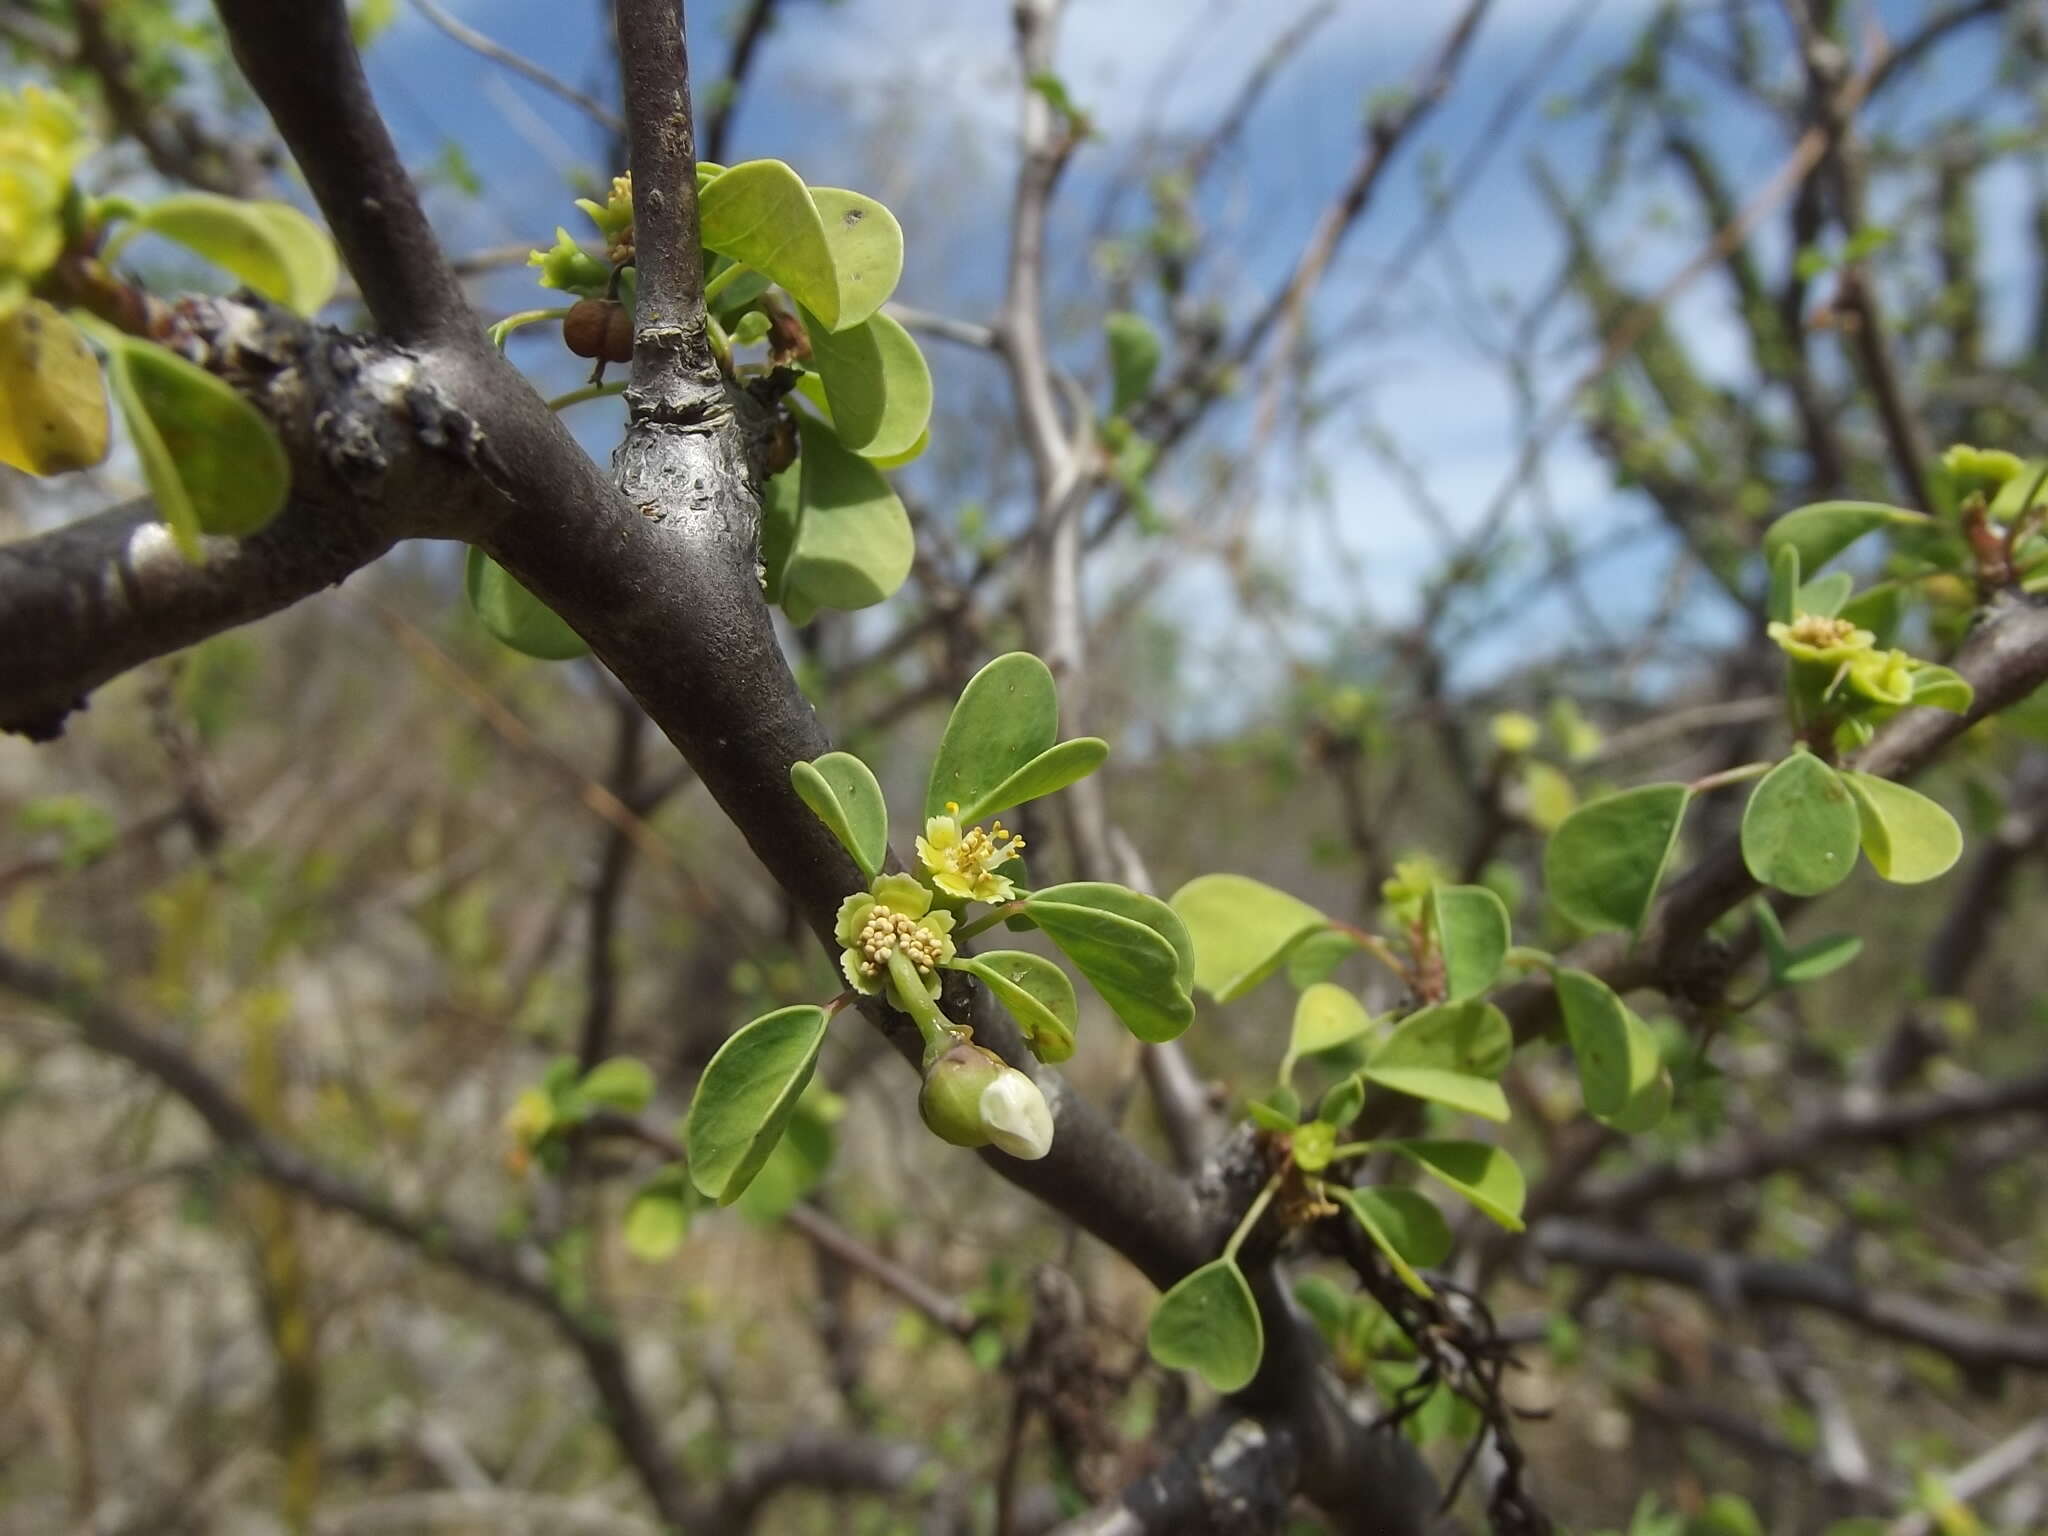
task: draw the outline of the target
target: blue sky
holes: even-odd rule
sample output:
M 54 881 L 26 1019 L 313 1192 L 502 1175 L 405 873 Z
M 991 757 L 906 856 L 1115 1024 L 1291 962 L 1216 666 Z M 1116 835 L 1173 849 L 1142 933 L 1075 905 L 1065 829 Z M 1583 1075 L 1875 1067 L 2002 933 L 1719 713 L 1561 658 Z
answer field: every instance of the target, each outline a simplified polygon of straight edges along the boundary
M 1496 103 L 1579 7 L 1579 0 L 1498 0 L 1454 92 L 1405 154 L 1328 279 L 1318 313 L 1327 325 L 1374 299 L 1388 323 L 1329 370 L 1348 384 L 1311 440 L 1329 509 L 1309 519 L 1290 475 L 1263 473 L 1250 525 L 1265 555 L 1298 571 L 1305 601 L 1288 630 L 1302 647 L 1364 600 L 1383 618 L 1400 618 L 1439 547 L 1359 438 L 1368 425 L 1393 436 L 1455 521 L 1469 526 L 1492 500 L 1515 463 L 1516 411 L 1499 364 L 1472 342 L 1442 248 L 1399 275 L 1384 266 L 1423 211 L 1424 164 L 1456 165 L 1490 129 Z M 786 21 L 765 45 L 738 114 L 732 158 L 783 157 L 814 182 L 858 186 L 884 197 L 904 220 L 910 252 L 901 300 L 982 319 L 999 292 L 1019 84 L 1004 0 L 785 0 Z M 1074 163 L 1055 217 L 1052 313 L 1070 366 L 1100 375 L 1100 286 L 1089 272 L 1090 239 L 1104 193 L 1146 135 L 1181 136 L 1211 124 L 1269 42 L 1307 8 L 1307 0 L 1072 0 L 1058 70 L 1102 132 Z M 1217 251 L 1206 280 L 1240 303 L 1267 292 L 1285 271 L 1355 154 L 1369 97 L 1406 81 L 1456 13 L 1451 0 L 1348 0 L 1280 79 L 1198 208 Z M 369 54 L 374 85 L 409 154 L 421 165 L 458 142 L 486 186 L 481 200 L 438 191 L 436 217 L 455 249 L 546 238 L 556 221 L 580 229 L 567 184 L 600 171 L 597 130 L 572 109 L 443 38 L 401 0 L 398 20 Z M 1620 58 L 1655 8 L 1655 0 L 1597 0 L 1553 76 L 1506 133 L 1461 203 L 1453 228 L 1472 290 L 1529 298 L 1554 272 L 1560 245 L 1528 182 L 1527 157 L 1538 150 L 1569 184 L 1584 179 L 1597 145 L 1594 123 L 1553 118 L 1544 104 Z M 597 94 L 610 85 L 595 5 L 535 0 L 448 0 L 462 18 Z M 1567 432 L 1546 461 L 1556 517 L 1581 532 L 1642 528 L 1649 517 Z M 1649 287 L 1682 264 L 1701 238 L 1689 215 L 1664 232 L 1642 217 L 1656 194 L 1646 187 L 1639 210 L 1618 210 L 1605 228 L 1610 256 Z M 1742 185 L 1762 181 L 1785 151 L 1774 126 L 1705 94 L 1703 128 Z M 1884 109 L 1907 120 L 1945 109 L 1991 58 L 1989 34 L 1945 46 L 1932 68 Z M 1663 546 L 1636 540 L 1596 570 L 1600 600 L 1624 625 L 1656 600 Z M 1716 279 L 1705 279 L 1676 310 L 1677 319 L 1708 365 L 1739 376 L 1742 352 Z M 1273 651 L 1228 622 L 1206 625 L 1194 659 L 1239 691 L 1258 686 Z M 1002 402 L 1001 380 L 987 361 L 931 344 L 942 398 Z M 1567 610 L 1535 603 L 1473 663 L 1480 674 L 1561 634 Z M 728 4 L 690 5 L 693 64 L 700 90 L 723 72 Z M 1196 559 L 1161 594 L 1171 606 L 1227 615 L 1236 611 L 1219 570 Z M 1567 387 L 1583 356 L 1560 346 L 1539 371 L 1536 390 L 1546 405 Z M 1994 269 L 2016 271 L 2020 221 L 1992 226 Z M 1703 635 L 1727 635 L 1730 615 L 1700 586 L 1694 621 Z M 570 362 L 539 342 L 517 355 L 567 382 Z M 609 447 L 611 406 L 578 419 L 593 449 Z M 509 275 L 491 291 L 507 307 L 536 301 L 523 276 Z M 1916 0 L 1885 1 L 1877 12 L 1894 29 L 1923 12 Z M 1167 480 L 1167 505 L 1200 493 L 1185 475 Z M 1567 310 L 1551 333 L 1561 345 L 1584 328 Z M 909 487 L 936 495 L 928 469 Z

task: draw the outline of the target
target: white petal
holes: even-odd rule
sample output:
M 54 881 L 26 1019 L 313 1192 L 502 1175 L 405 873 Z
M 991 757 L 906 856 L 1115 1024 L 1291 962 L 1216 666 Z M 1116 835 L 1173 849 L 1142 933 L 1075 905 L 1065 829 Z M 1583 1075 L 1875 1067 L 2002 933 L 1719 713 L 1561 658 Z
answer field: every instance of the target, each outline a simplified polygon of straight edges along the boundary
M 1026 1161 L 1046 1157 L 1053 1140 L 1054 1124 L 1051 1112 L 1035 1083 L 1014 1068 L 1006 1068 L 985 1088 L 979 1102 L 980 1117 L 994 1144 L 1012 1156 Z

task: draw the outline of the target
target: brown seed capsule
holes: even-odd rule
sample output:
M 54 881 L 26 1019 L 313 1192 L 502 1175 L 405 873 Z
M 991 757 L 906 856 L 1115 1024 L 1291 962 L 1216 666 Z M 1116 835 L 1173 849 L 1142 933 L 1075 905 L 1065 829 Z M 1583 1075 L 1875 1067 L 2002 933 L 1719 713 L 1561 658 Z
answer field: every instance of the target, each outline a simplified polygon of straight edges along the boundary
M 623 305 L 614 303 L 609 306 L 601 354 L 604 361 L 611 363 L 628 363 L 632 360 L 634 341 L 634 325 Z
M 612 312 L 618 309 L 617 305 L 601 299 L 585 298 L 573 305 L 563 320 L 562 329 L 564 343 L 573 354 L 587 358 L 597 358 L 606 345 Z

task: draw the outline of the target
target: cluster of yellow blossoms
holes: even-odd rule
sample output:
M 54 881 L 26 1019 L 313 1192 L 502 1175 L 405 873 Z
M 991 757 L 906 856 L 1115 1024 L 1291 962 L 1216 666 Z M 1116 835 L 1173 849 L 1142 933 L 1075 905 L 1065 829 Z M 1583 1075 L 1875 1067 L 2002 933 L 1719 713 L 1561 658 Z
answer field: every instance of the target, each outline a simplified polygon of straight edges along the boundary
M 963 833 L 958 822 L 959 803 L 949 801 L 946 815 L 929 818 L 925 833 L 916 839 L 916 851 L 938 890 L 960 899 L 994 904 L 1013 900 L 1016 890 L 1010 877 L 995 872 L 1021 854 L 1026 845 L 1024 839 L 1007 831 L 998 819 L 989 830 L 974 826 Z
M 30 86 L 17 92 L 0 93 L 0 317 L 12 312 L 27 298 L 32 283 L 57 260 L 64 243 L 63 211 L 76 165 L 88 148 L 79 114 L 65 98 Z

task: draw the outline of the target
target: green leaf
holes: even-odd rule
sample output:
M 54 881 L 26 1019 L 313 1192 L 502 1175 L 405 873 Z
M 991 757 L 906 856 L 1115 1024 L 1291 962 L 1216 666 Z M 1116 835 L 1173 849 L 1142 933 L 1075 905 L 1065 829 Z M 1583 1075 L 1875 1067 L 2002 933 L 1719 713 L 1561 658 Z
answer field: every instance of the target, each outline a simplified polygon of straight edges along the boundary
M 1797 617 L 1801 571 L 1799 551 L 1797 545 L 1787 541 L 1769 557 L 1770 577 L 1766 612 L 1770 621 L 1790 623 Z
M 258 410 L 222 380 L 160 346 L 121 334 L 100 322 L 81 319 L 81 325 L 107 350 L 110 391 L 125 421 L 156 508 L 188 555 L 197 555 L 200 533 L 245 536 L 266 527 L 283 507 L 290 486 L 290 466 L 275 430 Z
M 733 166 L 704 185 L 699 195 L 700 234 L 703 246 L 767 275 L 831 329 L 841 324 L 840 289 L 833 253 L 818 206 L 800 178 L 788 165 L 776 160 L 756 160 Z
M 1905 591 L 1899 583 L 1888 582 L 1878 584 L 1852 597 L 1841 606 L 1838 616 L 1856 626 L 1872 632 L 1877 647 L 1886 648 L 1892 645 L 1905 614 Z
M 625 1213 L 622 1236 L 628 1252 L 645 1262 L 660 1262 L 672 1256 L 687 1236 L 691 1215 L 691 1194 L 684 1171 L 679 1165 L 661 1169 L 636 1192 Z
M 1370 1030 L 1372 1021 L 1359 999 L 1347 989 L 1334 984 L 1319 982 L 1306 987 L 1297 1001 L 1287 1055 L 1289 1060 L 1331 1049 L 1362 1037 Z
M 1416 1270 L 1441 1264 L 1450 1252 L 1453 1236 L 1440 1210 L 1420 1192 L 1394 1187 L 1350 1189 L 1335 1186 L 1332 1192 L 1350 1211 L 1371 1240 L 1378 1246 L 1401 1279 L 1420 1296 L 1432 1296 L 1433 1292 Z
M 1504 1072 L 1513 1050 L 1513 1032 L 1500 1008 L 1474 998 L 1461 1002 L 1432 1005 L 1407 1017 L 1370 1053 L 1369 1066 L 1376 1068 L 1433 1068 L 1492 1079 Z
M 583 1097 L 592 1104 L 635 1116 L 651 1101 L 655 1088 L 654 1074 L 642 1061 L 628 1057 L 615 1057 L 598 1064 L 583 1077 L 579 1088 Z
M 1660 1064 L 1656 1076 L 1619 1111 L 1601 1118 L 1612 1129 L 1625 1134 L 1639 1134 L 1655 1128 L 1667 1116 L 1674 1097 L 1674 1084 L 1669 1068 Z
M 1674 847 L 1692 793 L 1686 784 L 1666 783 L 1643 786 L 1588 802 L 1565 819 L 1547 845 L 1544 857 L 1545 882 L 1552 901 L 1566 917 L 1586 928 L 1636 931 L 1646 917 Z
M 1171 1288 L 1157 1304 L 1148 1331 L 1148 1348 L 1153 1359 L 1168 1369 L 1193 1369 L 1217 1393 L 1233 1393 L 1252 1382 L 1263 1355 L 1263 1326 L 1250 1287 L 1232 1258 L 1218 1258 L 1192 1272 Z
M 1895 883 L 1912 884 L 1935 879 L 1953 866 L 1962 852 L 1962 833 L 1954 818 L 1938 803 L 1901 784 L 1847 769 L 1842 775 L 1854 797 L 1862 849 L 1880 876 Z
M 759 1017 L 729 1036 L 707 1066 L 698 1085 L 685 1132 L 691 1179 L 701 1193 L 725 1206 L 738 1198 L 772 1151 L 815 1068 L 828 1020 L 824 1010 L 814 1006 L 793 1006 Z
M 43 477 L 85 468 L 104 460 L 108 451 L 109 419 L 101 366 L 79 329 L 51 304 L 28 298 L 0 319 L 0 463 Z
M 1509 1230 L 1520 1231 L 1523 1227 L 1521 1215 L 1526 1197 L 1526 1184 L 1519 1166 L 1504 1150 L 1475 1141 L 1405 1140 L 1387 1144 L 1466 1199 L 1486 1215 Z
M 1299 1123 L 1298 1112 L 1290 1115 L 1282 1106 L 1260 1101 L 1249 1101 L 1246 1106 L 1246 1113 L 1251 1120 L 1265 1130 L 1278 1133 L 1291 1133 Z
M 1177 912 L 1155 897 L 1117 884 L 1106 882 L 1073 882 L 1039 889 L 1031 898 L 1031 903 L 1048 902 L 1095 908 L 1144 924 L 1165 939 L 1175 950 L 1175 984 L 1184 993 L 1192 988 L 1195 962 L 1192 939 Z
M 1431 886 L 1427 907 L 1429 922 L 1436 935 L 1444 963 L 1449 1000 L 1454 1002 L 1480 994 L 1494 983 L 1511 940 L 1508 912 L 1497 894 L 1482 886 Z
M 331 299 L 339 277 L 338 257 L 328 235 L 296 208 L 281 202 L 242 201 L 204 192 L 187 192 L 170 196 L 142 210 L 109 244 L 103 258 L 111 265 L 132 238 L 151 232 L 182 245 L 230 273 L 247 286 L 304 316 L 313 315 Z
M 1653 1083 L 1663 1064 L 1654 1036 L 1604 981 L 1584 971 L 1561 968 L 1553 974 L 1557 996 L 1577 1066 L 1584 1104 L 1588 1112 L 1601 1120 L 1621 1112 Z
M 813 187 L 808 190 L 816 206 L 832 260 L 838 296 L 837 330 L 842 332 L 869 319 L 892 294 L 902 274 L 905 241 L 898 220 L 883 203 L 859 193 L 835 188 Z M 814 328 L 811 337 L 815 349 L 818 336 Z
M 1152 925 L 1101 907 L 1047 899 L 1047 892 L 1030 897 L 1026 909 L 1044 933 L 1070 958 L 1128 1029 L 1140 1040 L 1157 1043 L 1176 1038 L 1193 1022 L 1193 1003 L 1179 983 L 1180 958 L 1174 944 Z
M 1437 1068 L 1423 1067 L 1384 1067 L 1369 1065 L 1363 1069 L 1363 1076 L 1373 1084 L 1415 1098 L 1437 1103 L 1499 1123 L 1505 1123 L 1510 1117 L 1510 1107 L 1499 1084 L 1489 1079 Z
M 520 653 L 546 660 L 567 660 L 587 654 L 588 646 L 571 627 L 480 549 L 469 548 L 465 571 L 465 591 L 470 607 L 484 627 L 499 641 Z
M 883 793 L 872 771 L 859 757 L 845 752 L 830 752 L 810 762 L 798 762 L 791 767 L 792 784 L 798 795 L 833 834 L 870 880 L 879 873 L 888 851 L 887 808 Z
M 1794 605 L 1797 613 L 1833 618 L 1840 612 L 1853 591 L 1855 579 L 1848 571 L 1835 571 L 1819 577 L 1801 587 Z
M 1327 929 L 1301 940 L 1290 949 L 1286 966 L 1288 983 L 1299 990 L 1328 978 L 1346 958 L 1357 950 L 1358 946 L 1352 936 L 1335 929 Z
M 1743 857 L 1749 872 L 1760 882 L 1796 896 L 1819 895 L 1844 881 L 1854 869 L 1860 827 L 1855 801 L 1837 773 L 1810 752 L 1798 751 L 1778 764 L 1758 784 L 1745 807 L 1740 834 Z
M 1756 917 L 1773 984 L 1779 986 L 1793 986 L 1820 979 L 1852 962 L 1863 950 L 1863 938 L 1848 934 L 1827 935 L 1795 948 L 1789 944 L 1781 924 L 1767 900 L 1759 897 L 1755 903 Z
M 1937 708 L 1956 713 L 1967 713 L 1974 700 L 1974 686 L 1951 668 L 1935 665 L 1923 665 L 1914 670 L 1912 701 L 1914 706 Z
M 1156 332 L 1142 315 L 1120 310 L 1109 315 L 1104 322 L 1113 378 L 1112 415 L 1121 415 L 1144 399 L 1149 391 L 1161 357 L 1161 344 Z
M 895 319 L 878 313 L 861 323 L 830 332 L 806 309 L 801 314 L 811 338 L 811 365 L 821 379 L 835 434 L 846 449 L 869 459 L 893 459 L 912 450 L 926 432 L 933 406 L 933 387 L 928 365 L 916 342 Z
M 1220 1003 L 1243 996 L 1279 969 L 1296 943 L 1330 925 L 1322 913 L 1296 898 L 1250 878 L 1226 873 L 1200 876 L 1182 886 L 1169 901 L 1193 937 L 1195 956 L 1194 983 Z
M 1370 1054 L 1362 1073 L 1367 1081 L 1403 1094 L 1443 1104 L 1501 1123 L 1509 1119 L 1509 1105 L 1494 1079 L 1504 1070 L 1513 1048 L 1512 1032 L 1504 1015 L 1495 1006 L 1475 999 L 1436 1005 L 1413 1014 Z
M 1044 751 L 961 810 L 959 818 L 963 826 L 1055 792 L 1095 772 L 1106 759 L 1110 748 L 1101 738 L 1083 737 L 1063 741 Z
M 773 1150 L 735 1205 L 741 1215 L 756 1226 L 773 1226 L 786 1218 L 791 1208 L 817 1187 L 829 1167 L 837 1145 L 832 1123 L 843 1110 L 843 1101 L 812 1079 Z
M 928 783 L 924 815 L 928 818 L 946 813 L 948 803 L 975 806 L 1055 744 L 1058 726 L 1057 690 L 1050 671 L 1039 658 L 1026 652 L 1011 652 L 993 659 L 969 681 L 954 706 L 941 739 Z
M 1775 561 L 1780 550 L 1788 546 L 1798 549 L 1802 571 L 1808 579 L 1830 560 L 1866 534 L 1890 526 L 1917 526 L 1930 521 L 1922 514 L 1882 504 L 1854 501 L 1829 501 L 1801 507 L 1777 519 L 1766 532 L 1763 545 L 1766 556 Z
M 884 601 L 902 585 L 914 560 L 914 535 L 902 504 L 877 470 L 841 444 L 831 427 L 801 410 L 795 412 L 801 443 L 798 484 L 798 515 L 779 583 L 782 605 L 855 610 Z
M 1341 1128 L 1350 1124 L 1362 1110 L 1365 1094 L 1365 1087 L 1362 1075 L 1355 1073 L 1333 1085 L 1325 1095 L 1319 1109 L 1317 1118 L 1328 1124 Z
M 1035 1056 L 1052 1065 L 1067 1060 L 1073 1053 L 1078 1021 L 1076 996 L 1071 981 L 1058 965 L 1040 956 L 1021 951 L 992 951 L 957 959 L 953 967 L 979 977 L 1018 1022 Z

